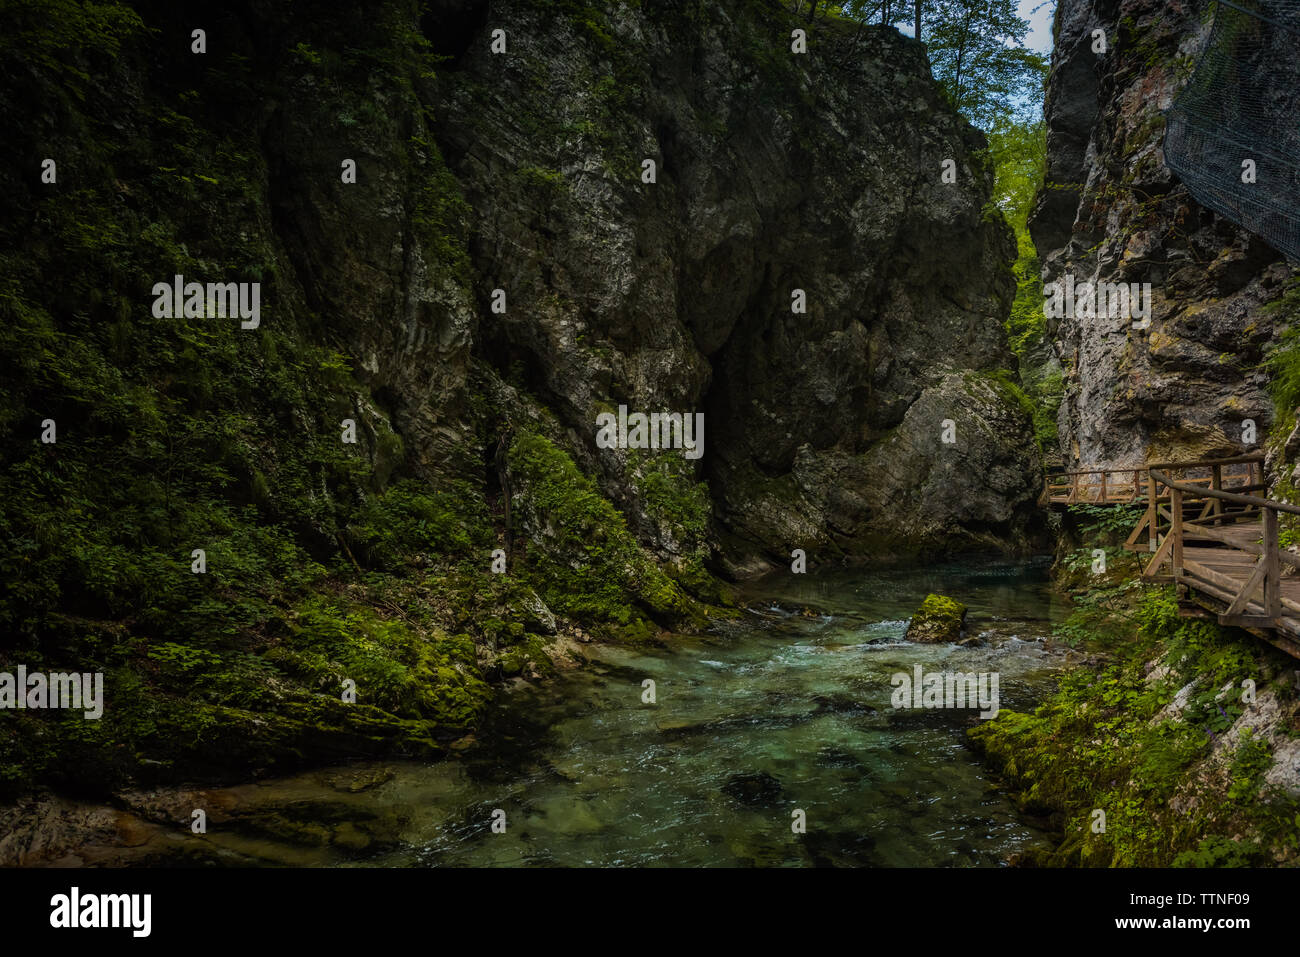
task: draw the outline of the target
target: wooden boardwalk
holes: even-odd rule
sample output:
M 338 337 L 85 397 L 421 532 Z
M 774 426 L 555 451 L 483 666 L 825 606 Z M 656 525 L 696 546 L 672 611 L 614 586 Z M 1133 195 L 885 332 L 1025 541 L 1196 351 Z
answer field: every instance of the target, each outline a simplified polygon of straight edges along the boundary
M 1250 493 L 1264 491 L 1262 453 L 1227 459 L 1151 464 L 1140 469 L 1095 470 L 1048 478 L 1042 500 L 1044 504 L 1146 504 L 1141 518 L 1124 547 L 1153 554 L 1142 574 L 1143 581 L 1176 583 L 1183 615 L 1215 618 L 1220 624 L 1244 628 L 1300 659 L 1300 554 L 1279 547 L 1280 516 L 1300 516 L 1300 507 L 1263 498 Z
M 1047 475 L 1039 505 L 1061 509 L 1076 504 L 1146 504 L 1152 495 L 1158 495 L 1162 501 L 1169 501 L 1169 489 L 1163 486 L 1156 488 L 1151 479 L 1148 466 L 1068 471 Z M 1193 473 L 1183 479 L 1190 484 L 1236 492 L 1261 491 L 1265 489 L 1262 476 L 1262 455 L 1186 463 L 1177 468 Z

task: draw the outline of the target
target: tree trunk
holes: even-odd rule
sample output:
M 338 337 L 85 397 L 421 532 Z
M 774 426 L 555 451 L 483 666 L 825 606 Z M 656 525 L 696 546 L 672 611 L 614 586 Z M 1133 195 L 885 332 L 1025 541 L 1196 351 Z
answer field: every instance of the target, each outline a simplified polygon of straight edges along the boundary
M 966 46 L 970 40 L 971 32 L 970 27 L 973 14 L 969 12 L 963 24 L 961 39 L 957 48 L 957 52 L 953 86 L 955 103 L 956 108 L 960 110 L 963 98 L 961 85 L 962 79 L 962 68 Z
M 921 12 L 922 0 L 914 0 L 914 31 L 915 39 L 921 40 Z

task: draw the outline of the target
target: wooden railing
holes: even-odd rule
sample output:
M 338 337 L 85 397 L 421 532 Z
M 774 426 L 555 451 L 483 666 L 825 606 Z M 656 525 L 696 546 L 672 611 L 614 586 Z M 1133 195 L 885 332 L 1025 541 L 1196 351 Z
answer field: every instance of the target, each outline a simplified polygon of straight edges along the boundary
M 1142 500 L 1145 488 L 1145 468 L 1120 468 L 1070 471 L 1046 476 L 1044 493 L 1040 500 L 1041 504 L 1125 504 Z
M 1221 466 L 1244 463 L 1262 467 L 1262 455 L 1209 462 L 1179 463 L 1154 463 L 1149 466 L 1148 512 L 1129 542 L 1147 532 L 1147 546 L 1153 553 L 1141 577 L 1147 581 L 1172 581 L 1203 597 L 1207 596 L 1227 607 L 1212 606 L 1220 624 L 1266 630 L 1270 641 L 1294 655 L 1300 655 L 1300 580 L 1289 576 L 1283 566 L 1300 567 L 1300 557 L 1279 547 L 1279 515 L 1300 515 L 1300 507 L 1245 493 L 1263 489 L 1255 481 L 1231 491 L 1223 490 Z M 1215 466 L 1210 486 L 1176 477 L 1172 473 Z
M 1148 474 L 1149 466 L 1068 471 L 1046 476 L 1040 504 L 1048 505 L 1149 503 L 1154 491 Z M 1262 490 L 1262 455 L 1253 454 L 1231 458 L 1180 463 L 1177 468 L 1205 471 L 1207 475 L 1188 477 L 1190 483 L 1221 489 L 1225 478 L 1238 479 L 1240 484 L 1228 486 L 1238 491 L 1254 486 Z
M 1181 475 L 1177 483 L 1184 490 L 1190 490 L 1195 499 L 1203 493 L 1208 499 L 1196 519 L 1213 519 L 1212 524 L 1223 525 L 1225 518 L 1223 501 L 1217 494 L 1225 491 L 1224 478 L 1238 480 L 1226 486 L 1227 492 L 1240 495 L 1266 489 L 1263 479 L 1263 453 L 1254 453 L 1241 456 L 1176 463 L 1151 463 L 1144 470 L 1147 474 L 1143 499 L 1147 506 L 1142 519 L 1124 544 L 1127 549 L 1155 552 L 1157 547 L 1159 517 L 1170 514 L 1159 507 L 1162 502 L 1172 502 L 1174 486 L 1152 475 L 1153 470 L 1167 477 L 1169 472 L 1201 472 L 1205 475 Z M 1145 550 L 1139 544 L 1145 531 L 1147 540 Z

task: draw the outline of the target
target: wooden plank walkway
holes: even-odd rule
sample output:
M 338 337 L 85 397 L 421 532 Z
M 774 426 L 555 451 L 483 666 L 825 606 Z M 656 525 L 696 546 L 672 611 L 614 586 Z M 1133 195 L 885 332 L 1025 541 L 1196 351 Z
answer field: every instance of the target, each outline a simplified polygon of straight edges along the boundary
M 1142 574 L 1143 581 L 1176 583 L 1183 615 L 1213 618 L 1221 624 L 1243 628 L 1300 659 L 1300 555 L 1280 548 L 1278 537 L 1280 515 L 1300 515 L 1300 507 L 1252 495 L 1265 490 L 1262 453 L 1231 458 L 1173 463 L 1154 463 L 1140 467 L 1071 471 L 1047 477 L 1039 504 L 1060 509 L 1079 504 L 1146 505 L 1141 518 L 1124 545 L 1129 550 L 1153 553 Z
M 1300 507 L 1248 494 L 1262 489 L 1262 455 L 1227 460 L 1153 464 L 1147 467 L 1148 481 L 1147 508 L 1126 544 L 1129 549 L 1154 553 L 1143 572 L 1142 580 L 1175 582 L 1185 614 L 1197 615 L 1197 610 L 1224 625 L 1243 628 L 1300 659 L 1300 556 L 1279 546 L 1279 515 L 1300 515 Z M 1229 465 L 1250 464 L 1250 477 L 1235 486 L 1223 487 L 1224 469 Z M 1206 471 L 1212 471 L 1208 483 L 1188 478 L 1185 473 Z

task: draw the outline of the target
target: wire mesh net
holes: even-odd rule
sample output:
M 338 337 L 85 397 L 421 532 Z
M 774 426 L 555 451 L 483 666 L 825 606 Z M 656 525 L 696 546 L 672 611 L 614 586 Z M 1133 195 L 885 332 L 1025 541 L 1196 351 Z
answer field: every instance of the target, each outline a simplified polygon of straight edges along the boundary
M 1300 259 L 1300 57 L 1300 0 L 1220 0 L 1211 33 L 1191 78 L 1166 115 L 1165 156 L 1167 165 L 1181 178 L 1197 201 L 1254 233 L 1293 260 Z

